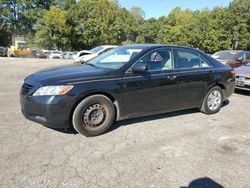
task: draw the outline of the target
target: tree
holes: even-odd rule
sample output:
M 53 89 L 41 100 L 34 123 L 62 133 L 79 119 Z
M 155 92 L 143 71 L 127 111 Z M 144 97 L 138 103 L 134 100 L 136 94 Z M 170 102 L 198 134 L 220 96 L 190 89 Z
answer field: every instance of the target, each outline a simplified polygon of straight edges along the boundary
M 145 13 L 140 7 L 136 6 L 132 7 L 130 10 L 130 14 L 134 16 L 139 22 L 142 22 L 143 21 L 145 17 Z
M 77 50 L 84 49 L 88 49 L 103 44 L 110 44 L 147 43 L 161 43 L 190 46 L 196 48 L 212 53 L 219 50 L 230 49 L 235 49 L 250 50 L 250 0 L 232 0 L 228 7 L 216 7 L 211 10 L 207 9 L 199 11 L 183 10 L 179 7 L 174 8 L 167 16 L 163 16 L 157 19 L 153 18 L 145 19 L 145 12 L 139 7 L 133 7 L 129 10 L 121 7 L 117 0 L 13 0 L 0 0 L 0 42 L 3 44 L 10 44 L 11 34 L 25 35 L 28 45 L 52 49 L 53 48 Z
M 143 37 L 144 38 L 144 42 L 149 43 L 155 43 L 157 42 L 157 38 L 158 32 L 160 29 L 160 21 L 158 21 L 158 20 L 154 18 L 150 18 L 150 19 L 144 21 L 142 25 L 141 23 L 139 26 L 139 36 Z
M 38 0 L 0 0 L 0 9 L 1 17 L 5 17 L 6 21 L 6 27 L 14 34 L 19 34 L 21 35 L 26 33 L 32 30 L 35 23 L 36 23 L 37 19 L 37 18 L 41 16 L 41 11 L 45 9 L 49 9 L 51 5 L 54 2 L 51 0 L 46 0 L 42 1 Z
M 51 6 L 50 10 L 46 11 L 44 14 L 44 24 L 42 21 L 41 23 L 36 25 L 36 31 L 37 29 L 36 36 L 36 40 L 38 45 L 43 46 L 49 48 L 51 48 L 55 46 L 57 49 L 66 49 L 69 43 L 68 37 L 70 30 L 70 26 L 67 22 L 67 12 L 60 9 L 54 6 Z
M 227 29 L 230 31 L 231 35 L 230 40 L 232 49 L 242 49 L 246 50 L 249 49 L 250 45 L 250 1 L 248 0 L 235 0 L 230 3 L 230 4 L 228 8 L 228 17 L 227 19 L 229 24 Z

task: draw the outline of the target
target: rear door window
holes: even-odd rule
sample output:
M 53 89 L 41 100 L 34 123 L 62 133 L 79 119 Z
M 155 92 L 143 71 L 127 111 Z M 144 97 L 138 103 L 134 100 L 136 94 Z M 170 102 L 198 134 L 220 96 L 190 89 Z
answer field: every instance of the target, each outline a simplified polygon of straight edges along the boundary
M 174 49 L 175 59 L 175 67 L 178 68 L 184 69 L 188 69 L 192 68 L 193 69 L 202 68 L 206 68 L 211 67 L 211 64 L 203 57 L 199 54 L 191 50 L 187 49 Z
M 201 63 L 201 67 L 204 68 L 212 67 L 212 66 L 204 57 L 200 56 Z
M 174 51 L 176 62 L 176 68 L 199 68 L 201 67 L 201 63 L 199 54 L 196 53 L 190 50 L 184 49 L 175 49 Z

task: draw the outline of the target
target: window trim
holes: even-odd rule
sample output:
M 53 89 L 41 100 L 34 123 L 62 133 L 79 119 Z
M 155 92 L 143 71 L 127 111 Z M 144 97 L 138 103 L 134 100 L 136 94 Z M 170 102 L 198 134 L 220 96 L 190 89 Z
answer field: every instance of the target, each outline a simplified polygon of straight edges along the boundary
M 208 67 L 199 67 L 203 69 L 212 68 L 214 67 L 205 57 L 200 54 L 199 53 L 200 59 L 200 61 L 202 57 L 203 58 L 205 62 L 210 66 Z
M 141 57 L 132 64 L 125 72 L 125 74 L 128 73 L 132 73 L 132 70 L 131 70 L 134 65 L 139 62 L 142 58 L 151 53 L 162 50 L 169 50 L 171 54 L 172 60 L 171 58 L 171 62 L 172 66 L 171 69 L 167 69 L 163 70 L 162 69 L 156 70 L 150 70 L 147 72 L 152 73 L 162 71 L 162 72 L 166 71 L 175 70 L 175 62 L 174 64 L 175 60 L 174 59 L 173 48 L 169 47 L 163 47 L 155 49 L 154 49 L 148 52 Z

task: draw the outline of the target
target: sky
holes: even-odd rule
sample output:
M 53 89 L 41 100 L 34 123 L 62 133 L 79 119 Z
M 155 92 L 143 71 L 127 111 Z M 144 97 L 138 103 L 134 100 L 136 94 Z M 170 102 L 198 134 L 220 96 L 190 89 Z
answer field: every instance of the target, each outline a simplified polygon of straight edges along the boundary
M 213 7 L 218 6 L 228 6 L 231 0 L 119 0 L 120 5 L 125 8 L 129 9 L 134 6 L 138 6 L 142 8 L 144 10 L 146 19 L 153 17 L 158 18 L 162 16 L 168 15 L 169 12 L 173 9 L 178 6 L 182 8 L 183 9 L 200 10 L 206 8 L 212 9 Z

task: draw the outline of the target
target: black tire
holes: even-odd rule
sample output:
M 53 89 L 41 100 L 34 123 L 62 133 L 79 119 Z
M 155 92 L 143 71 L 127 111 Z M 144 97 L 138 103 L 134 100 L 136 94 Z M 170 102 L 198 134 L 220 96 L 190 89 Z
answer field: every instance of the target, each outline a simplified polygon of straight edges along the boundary
M 220 111 L 223 101 L 223 93 L 222 89 L 218 86 L 216 86 L 209 90 L 209 91 L 206 95 L 204 99 L 203 100 L 202 105 L 200 109 L 200 111 L 206 114 L 214 114 Z M 213 97 L 213 93 L 215 93 L 219 95 L 220 95 L 220 101 L 216 100 L 214 100 L 217 105 L 215 106 L 211 105 L 211 102 L 209 104 L 211 94 Z
M 106 132 L 110 127 L 113 123 L 115 118 L 115 108 L 113 104 L 109 98 L 105 96 L 101 95 L 94 95 L 89 97 L 88 97 L 83 100 L 78 104 L 73 113 L 72 119 L 72 123 L 75 130 L 79 133 L 86 136 L 97 136 L 102 134 Z

